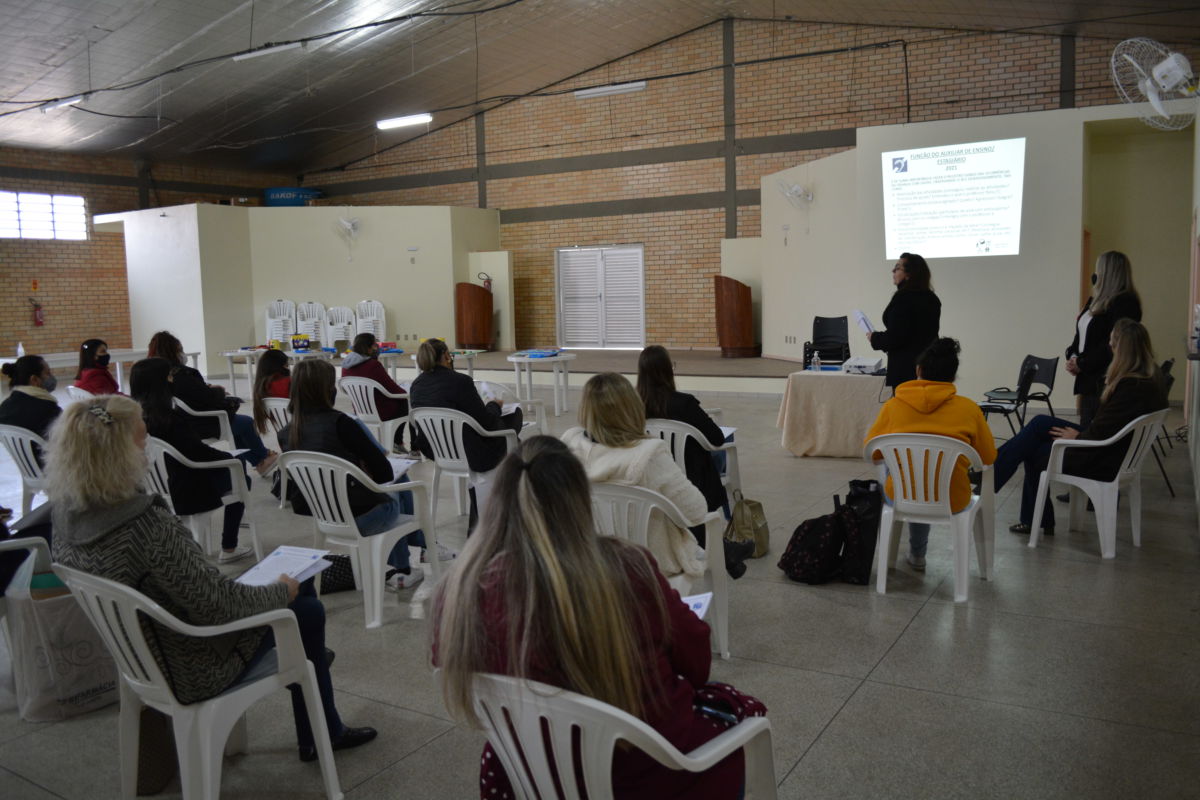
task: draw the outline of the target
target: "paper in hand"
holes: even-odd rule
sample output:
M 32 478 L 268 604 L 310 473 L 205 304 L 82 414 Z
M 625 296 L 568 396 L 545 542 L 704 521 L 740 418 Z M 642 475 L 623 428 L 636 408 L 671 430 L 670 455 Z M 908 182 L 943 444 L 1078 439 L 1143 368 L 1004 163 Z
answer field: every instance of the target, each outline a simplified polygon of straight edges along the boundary
M 705 617 L 713 595 L 711 591 L 699 594 L 680 598 L 701 620 Z
M 280 546 L 260 562 L 235 579 L 237 583 L 253 586 L 264 586 L 276 582 L 281 575 L 286 575 L 300 582 L 307 580 L 330 566 L 332 562 L 322 558 L 330 551 L 291 546 Z
M 869 334 L 876 332 L 872 324 L 865 314 L 860 310 L 855 309 L 853 313 L 856 322 L 863 332 Z

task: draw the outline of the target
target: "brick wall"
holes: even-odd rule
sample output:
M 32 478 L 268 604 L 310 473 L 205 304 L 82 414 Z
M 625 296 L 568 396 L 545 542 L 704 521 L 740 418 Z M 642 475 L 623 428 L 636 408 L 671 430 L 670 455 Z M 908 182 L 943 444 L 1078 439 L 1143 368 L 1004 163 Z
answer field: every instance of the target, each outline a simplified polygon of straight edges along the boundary
M 0 353 L 11 355 L 20 341 L 28 353 L 74 351 L 85 338 L 102 338 L 114 347 L 145 346 L 131 341 L 123 234 L 90 232 L 88 241 L 0 239 L 0 283 L 5 288 L 0 298 Z M 76 155 L 0 147 L 0 190 L 80 195 L 85 197 L 88 216 L 139 208 L 138 170 L 133 159 Z M 294 183 L 294 178 L 182 165 L 155 164 L 149 172 L 153 180 L 144 181 L 152 207 L 195 202 L 216 202 L 230 198 L 228 193 L 216 191 L 217 187 L 245 187 L 245 194 L 257 201 L 263 187 Z M 43 305 L 45 326 L 34 327 L 29 297 Z M 13 177 L 31 169 L 56 173 L 53 181 L 42 177 Z M 161 188 L 169 182 L 188 182 L 198 185 L 185 191 Z

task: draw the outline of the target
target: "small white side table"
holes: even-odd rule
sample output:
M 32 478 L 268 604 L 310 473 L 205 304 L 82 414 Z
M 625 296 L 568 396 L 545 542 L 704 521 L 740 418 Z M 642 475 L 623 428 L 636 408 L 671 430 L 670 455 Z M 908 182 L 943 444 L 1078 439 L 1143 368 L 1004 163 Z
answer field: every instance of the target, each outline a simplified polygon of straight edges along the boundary
M 576 354 L 563 352 L 551 357 L 534 357 L 518 355 L 510 355 L 506 359 L 513 364 L 516 375 L 516 383 L 515 387 L 519 400 L 533 401 L 533 364 L 544 364 L 551 367 L 553 371 L 555 417 L 560 416 L 562 412 L 568 410 L 567 397 L 567 389 L 569 385 L 569 361 L 576 359 Z M 523 366 L 525 381 L 522 383 L 522 370 Z

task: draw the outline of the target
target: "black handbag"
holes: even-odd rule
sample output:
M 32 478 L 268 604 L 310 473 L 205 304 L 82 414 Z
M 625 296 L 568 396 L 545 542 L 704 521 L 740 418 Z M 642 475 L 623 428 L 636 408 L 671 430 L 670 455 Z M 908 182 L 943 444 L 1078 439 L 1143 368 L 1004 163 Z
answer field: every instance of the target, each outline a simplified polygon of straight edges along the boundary
M 354 577 L 350 556 L 342 554 L 329 554 L 322 557 L 331 562 L 331 566 L 325 569 L 320 575 L 320 594 L 324 595 L 338 592 L 353 591 L 357 589 Z

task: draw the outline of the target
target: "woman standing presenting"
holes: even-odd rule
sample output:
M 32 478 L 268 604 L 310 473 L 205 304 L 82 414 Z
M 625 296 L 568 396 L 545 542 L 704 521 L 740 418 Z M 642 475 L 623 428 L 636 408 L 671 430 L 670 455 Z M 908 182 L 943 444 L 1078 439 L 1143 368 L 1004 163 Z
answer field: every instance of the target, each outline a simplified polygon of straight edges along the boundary
M 1104 388 L 1104 378 L 1114 355 L 1108 345 L 1111 332 L 1117 320 L 1127 318 L 1141 322 L 1142 312 L 1139 295 L 1133 285 L 1130 261 L 1126 255 L 1117 251 L 1107 251 L 1099 256 L 1092 280 L 1096 287 L 1077 318 L 1076 331 L 1073 341 L 1066 351 L 1066 370 L 1075 377 L 1074 393 L 1079 396 L 1080 428 L 1087 429 L 1099 408 L 1101 392 Z
M 892 278 L 897 290 L 883 313 L 882 320 L 887 329 L 866 334 L 873 349 L 887 352 L 888 358 L 885 385 L 894 388 L 904 382 L 916 379 L 916 360 L 918 355 L 938 338 L 941 303 L 932 290 L 930 270 L 923 256 L 904 252 L 892 269 Z

